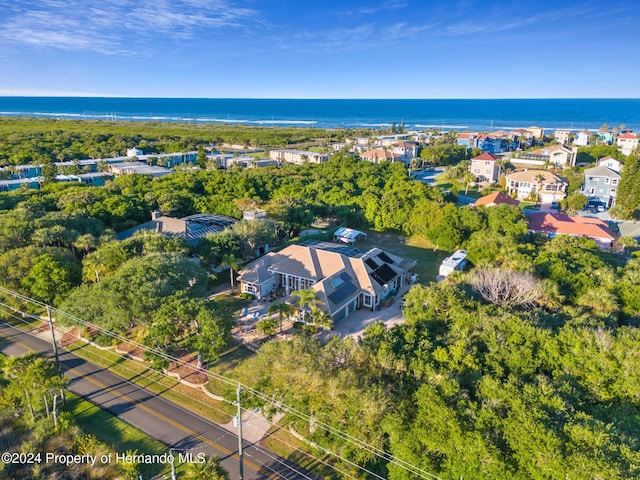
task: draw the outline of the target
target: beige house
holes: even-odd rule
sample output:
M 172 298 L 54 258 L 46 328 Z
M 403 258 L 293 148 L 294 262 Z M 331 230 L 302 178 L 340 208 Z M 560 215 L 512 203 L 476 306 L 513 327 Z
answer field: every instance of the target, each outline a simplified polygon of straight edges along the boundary
M 286 149 L 278 149 L 276 150 L 271 150 L 269 154 L 270 158 L 279 162 L 290 163 L 297 165 L 302 165 L 306 163 L 318 164 L 323 163 L 328 161 L 328 156 L 317 152 Z
M 575 166 L 578 150 L 578 146 L 569 147 L 565 145 L 555 144 L 556 145 L 547 146 L 534 150 L 517 154 L 511 158 L 510 163 L 537 166 L 549 165 L 558 168 L 567 168 Z
M 562 178 L 546 170 L 525 170 L 512 173 L 506 175 L 506 188 L 508 194 L 522 200 L 534 197 L 542 203 L 550 203 L 560 201 L 566 197 L 566 190 L 568 186 L 568 182 Z
M 640 137 L 632 133 L 626 133 L 617 137 L 616 143 L 620 148 L 622 153 L 627 156 L 632 154 L 635 149 L 638 148 L 640 141 Z
M 395 162 L 396 161 L 403 161 L 403 157 L 401 154 L 395 153 L 393 151 L 382 148 L 376 148 L 378 149 L 369 150 L 365 152 L 360 153 L 359 157 L 366 161 L 377 164 L 383 161 Z
M 478 182 L 484 182 L 493 183 L 497 182 L 499 178 L 500 168 L 497 161 L 500 158 L 490 153 L 484 153 L 471 159 L 470 170 L 475 176 Z
M 320 308 L 329 314 L 336 321 L 346 317 L 356 310 L 363 308 L 374 310 L 380 307 L 382 301 L 400 290 L 410 279 L 415 270 L 416 261 L 399 257 L 374 247 L 364 254 L 355 248 L 328 243 L 311 245 L 292 245 L 278 252 L 271 252 L 252 263 L 238 273 L 242 292 L 251 294 L 258 298 L 263 298 L 283 288 L 285 295 L 290 295 L 293 291 L 311 289 L 315 292 Z
M 570 143 L 570 141 L 572 133 L 570 130 L 558 129 L 560 130 L 555 130 L 554 135 L 555 140 L 557 143 L 566 145 Z
M 538 139 L 542 139 L 544 136 L 544 129 L 540 127 L 535 126 L 531 126 L 524 129 L 530 132 L 533 136 L 534 137 Z
M 400 160 L 405 163 L 409 163 L 412 159 L 417 157 L 418 148 L 416 143 L 411 141 L 399 141 L 394 143 L 390 146 L 390 150 L 395 154 L 400 155 Z

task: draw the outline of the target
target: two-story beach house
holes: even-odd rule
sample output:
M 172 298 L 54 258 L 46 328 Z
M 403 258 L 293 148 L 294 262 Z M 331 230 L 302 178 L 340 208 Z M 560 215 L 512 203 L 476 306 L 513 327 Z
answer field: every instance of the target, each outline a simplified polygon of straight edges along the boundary
M 582 193 L 591 199 L 598 199 L 609 208 L 615 203 L 616 194 L 621 175 L 613 170 L 604 166 L 598 166 L 584 170 L 584 184 L 582 189 Z
M 624 155 L 630 155 L 637 149 L 640 142 L 640 137 L 632 133 L 626 133 L 621 135 L 617 137 L 616 143 Z
M 556 145 L 546 146 L 541 148 L 526 152 L 519 153 L 511 158 L 510 162 L 514 164 L 533 165 L 541 166 L 548 165 L 558 168 L 565 168 L 575 166 L 578 150 L 576 146 L 571 147 L 561 144 L 554 144 Z
M 606 167 L 618 173 L 622 172 L 624 164 L 618 160 L 610 156 L 606 156 L 601 158 L 596 161 L 596 165 Z
M 318 164 L 323 163 L 328 161 L 328 156 L 317 152 L 287 149 L 277 149 L 269 151 L 269 155 L 271 159 L 281 163 L 289 163 L 297 165 L 304 165 L 305 163 Z
M 566 129 L 559 129 L 554 131 L 554 138 L 557 143 L 566 145 L 569 144 L 573 136 L 571 131 Z
M 499 180 L 500 168 L 497 162 L 499 157 L 490 153 L 484 153 L 471 159 L 470 170 L 476 177 L 476 182 L 482 182 L 495 183 Z
M 390 162 L 403 161 L 403 154 L 394 153 L 392 150 L 383 148 L 378 148 L 376 149 L 370 150 L 360 153 L 359 155 L 361 159 L 377 164 L 386 161 Z
M 562 178 L 546 170 L 525 170 L 511 173 L 506 176 L 506 187 L 508 194 L 522 200 L 534 198 L 542 203 L 551 203 L 559 201 L 566 197 L 566 190 L 568 186 L 568 182 Z

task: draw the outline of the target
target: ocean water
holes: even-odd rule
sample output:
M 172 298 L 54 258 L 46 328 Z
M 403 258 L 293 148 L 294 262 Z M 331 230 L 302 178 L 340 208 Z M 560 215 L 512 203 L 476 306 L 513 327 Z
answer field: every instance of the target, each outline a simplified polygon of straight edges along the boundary
M 536 125 L 550 131 L 559 128 L 578 130 L 587 129 L 596 130 L 606 123 L 611 127 L 621 125 L 636 131 L 640 130 L 640 99 L 580 99 L 424 100 L 364 99 L 360 100 L 330 99 L 216 99 L 168 98 L 54 97 L 0 97 L 0 116 L 28 116 L 75 119 L 153 121 L 293 126 L 325 128 L 355 128 L 359 127 L 380 128 L 403 122 L 408 129 L 439 128 L 461 130 L 489 130 L 506 129 Z

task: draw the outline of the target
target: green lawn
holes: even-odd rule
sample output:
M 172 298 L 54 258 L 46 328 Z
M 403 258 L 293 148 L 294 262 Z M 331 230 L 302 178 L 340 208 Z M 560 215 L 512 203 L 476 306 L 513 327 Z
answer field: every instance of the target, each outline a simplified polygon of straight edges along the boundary
M 230 377 L 236 366 L 246 359 L 254 355 L 252 351 L 242 345 L 238 345 L 223 354 L 217 362 L 210 364 L 209 369 L 210 372 L 227 377 Z M 211 378 L 206 386 L 207 390 L 217 395 L 228 398 L 234 390 L 234 387 L 225 381 Z
M 425 284 L 435 280 L 442 260 L 450 254 L 440 250 L 434 250 L 434 246 L 424 238 L 416 236 L 408 237 L 404 235 L 396 233 L 383 233 L 365 230 L 367 234 L 367 240 L 359 242 L 354 246 L 364 251 L 376 246 L 396 255 L 416 259 L 417 261 L 416 273 L 418 273 L 418 282 Z

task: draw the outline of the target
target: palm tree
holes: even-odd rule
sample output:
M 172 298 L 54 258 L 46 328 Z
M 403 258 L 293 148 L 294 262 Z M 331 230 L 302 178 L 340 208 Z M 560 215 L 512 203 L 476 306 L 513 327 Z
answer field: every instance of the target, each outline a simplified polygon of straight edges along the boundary
M 536 194 L 536 206 L 538 203 L 538 199 L 540 199 L 540 204 L 541 202 L 541 194 L 543 183 L 545 179 L 544 175 L 542 174 L 538 174 L 535 176 L 535 180 L 536 180 L 538 184 L 538 188 Z
M 224 254 L 222 259 L 221 266 L 228 266 L 230 270 L 230 276 L 231 288 L 233 292 L 234 286 L 234 271 L 238 269 L 241 263 L 240 259 L 236 258 L 234 254 Z
M 294 310 L 292 305 L 282 302 L 277 302 L 279 303 L 274 303 L 269 307 L 268 312 L 270 315 L 274 313 L 278 313 L 279 327 L 279 332 L 282 333 L 282 326 L 284 318 L 288 318 L 292 314 Z
M 194 480 L 225 480 L 229 478 L 226 472 L 221 466 L 218 458 L 207 457 L 206 461 L 202 463 L 198 462 L 191 462 L 186 464 L 185 479 Z
M 303 315 L 308 311 L 310 306 L 316 306 L 319 302 L 319 298 L 318 300 L 315 293 L 312 288 L 305 290 L 297 290 L 291 293 L 299 297 L 298 301 L 296 302 L 300 309 L 304 312 Z
M 619 307 L 618 297 L 610 290 L 604 287 L 596 287 L 588 290 L 579 298 L 577 304 L 588 309 L 596 316 L 603 318 L 612 317 L 616 319 Z
M 469 194 L 468 193 L 469 188 L 469 184 L 475 181 L 476 177 L 473 173 L 469 171 L 465 171 L 462 177 L 462 179 L 465 183 L 465 195 Z
M 311 306 L 311 312 L 314 325 L 322 328 L 325 330 L 331 330 L 333 327 L 333 320 L 331 316 L 326 312 L 322 310 L 316 306 Z

